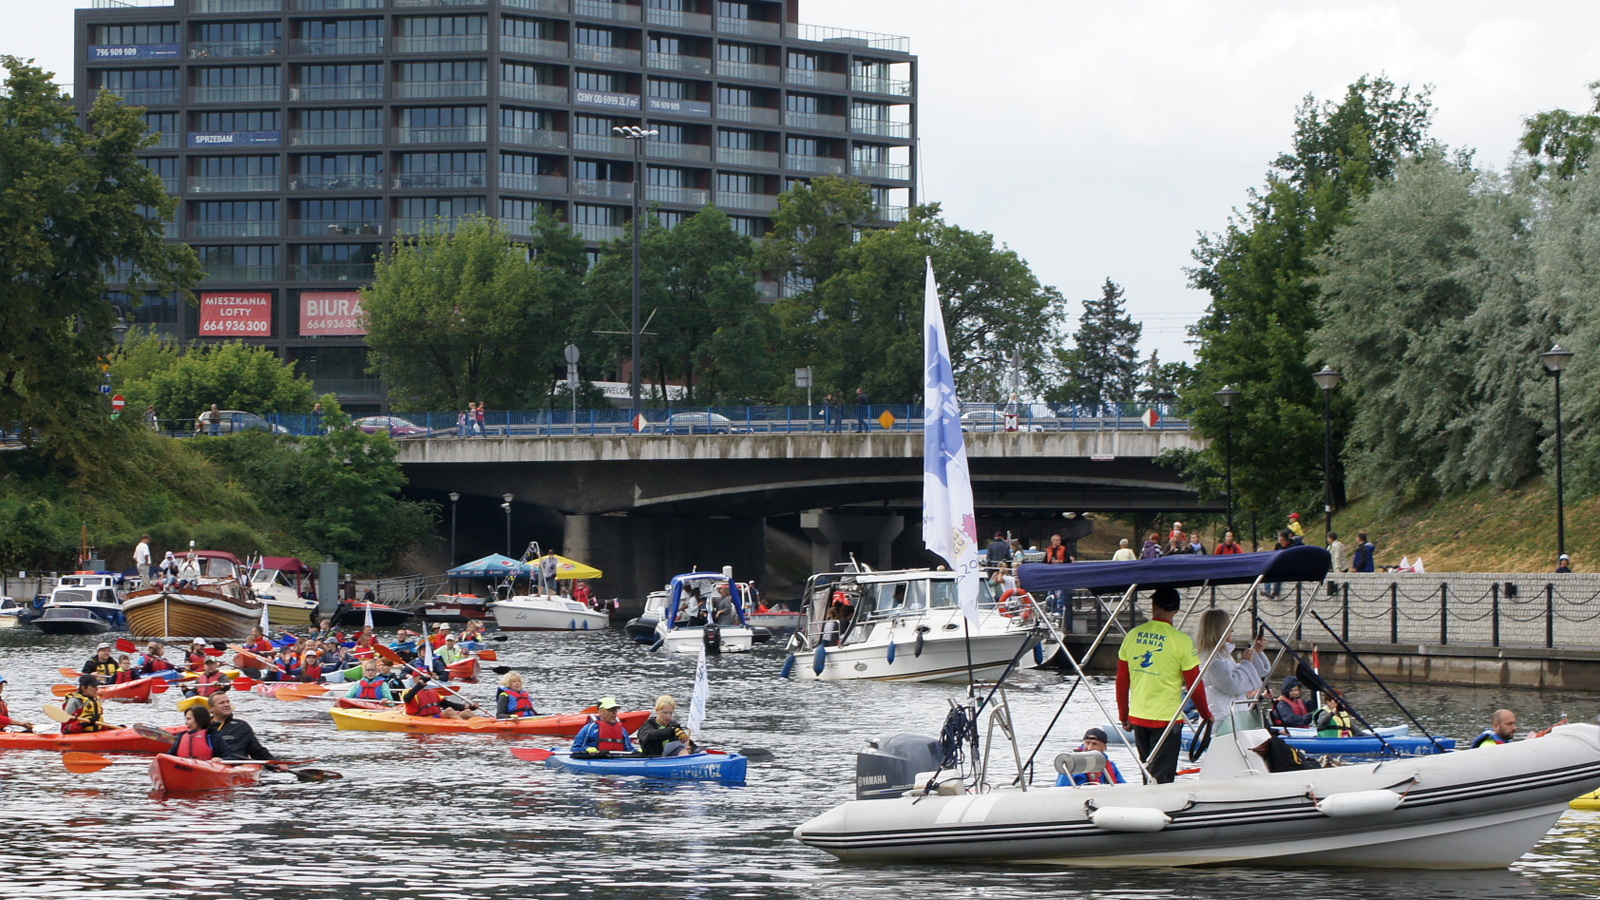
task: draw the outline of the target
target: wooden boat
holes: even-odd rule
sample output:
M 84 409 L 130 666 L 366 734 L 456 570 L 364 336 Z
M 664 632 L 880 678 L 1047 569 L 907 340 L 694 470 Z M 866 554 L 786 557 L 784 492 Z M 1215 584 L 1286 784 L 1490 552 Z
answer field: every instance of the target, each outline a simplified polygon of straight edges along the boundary
M 130 631 L 135 639 L 191 636 L 231 639 L 245 638 L 259 621 L 262 606 L 241 578 L 239 560 L 229 552 L 208 551 L 189 551 L 180 567 L 178 586 L 148 588 L 129 595 L 123 604 Z
M 721 753 L 701 752 L 683 756 L 662 757 L 618 756 L 593 758 L 573 755 L 566 752 L 554 752 L 545 761 L 545 767 L 601 775 L 628 775 L 662 779 L 737 782 L 745 781 L 748 764 L 747 758 L 737 753 Z
M 160 741 L 142 736 L 133 728 L 120 728 L 103 731 L 79 734 L 0 732 L 0 750 L 45 750 L 63 752 L 67 751 L 150 753 L 164 752 L 170 748 L 172 741 Z M 167 730 L 175 733 L 183 728 L 175 726 Z
M 262 768 L 260 764 L 231 764 L 174 756 L 163 753 L 156 756 L 150 764 L 149 772 L 153 787 L 156 791 L 175 792 L 195 792 L 219 790 L 258 783 Z
M 573 737 L 591 720 L 589 714 L 575 714 L 506 719 L 481 718 L 465 720 L 408 716 L 401 710 L 375 710 L 335 708 L 329 710 L 339 730 L 399 732 L 432 734 L 465 733 L 560 736 Z M 619 713 L 619 718 L 629 732 L 635 731 L 652 714 L 649 709 Z

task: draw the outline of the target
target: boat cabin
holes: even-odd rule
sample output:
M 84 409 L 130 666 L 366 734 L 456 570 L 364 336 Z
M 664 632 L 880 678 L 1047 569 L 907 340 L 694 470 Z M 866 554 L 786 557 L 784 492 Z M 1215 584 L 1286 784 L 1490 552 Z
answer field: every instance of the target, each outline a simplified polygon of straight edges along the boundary
M 704 625 L 707 619 L 707 604 L 713 603 L 720 595 L 719 586 L 727 586 L 731 610 L 718 617 L 717 625 L 726 626 L 746 626 L 745 594 L 727 573 L 715 572 L 696 572 L 674 576 L 669 584 L 667 604 L 661 620 L 671 629 Z
M 866 640 L 878 622 L 940 610 L 959 608 L 959 586 L 954 572 L 927 569 L 874 572 L 837 572 L 816 574 L 809 579 L 803 597 L 806 635 L 814 641 L 822 639 L 824 643 L 844 645 Z M 996 609 L 997 603 L 988 579 L 979 579 L 978 609 Z

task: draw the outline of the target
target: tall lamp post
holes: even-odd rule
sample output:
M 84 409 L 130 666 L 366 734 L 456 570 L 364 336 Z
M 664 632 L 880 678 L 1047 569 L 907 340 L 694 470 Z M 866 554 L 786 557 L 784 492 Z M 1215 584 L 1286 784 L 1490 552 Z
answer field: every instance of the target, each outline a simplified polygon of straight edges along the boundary
M 454 568 L 457 562 L 456 542 L 457 504 L 461 496 L 459 492 L 450 492 L 448 496 L 451 503 L 450 555 L 450 567 Z
M 1554 375 L 1555 383 L 1556 482 L 1558 545 L 1558 554 L 1565 554 L 1564 541 L 1564 488 L 1563 465 L 1563 429 L 1562 425 L 1560 375 L 1575 354 L 1565 350 L 1557 343 L 1551 350 L 1540 355 L 1545 367 Z
M 1322 389 L 1324 398 L 1323 413 L 1325 430 L 1324 481 L 1325 543 L 1327 534 L 1332 533 L 1331 472 L 1331 394 L 1343 378 L 1341 373 L 1326 366 L 1312 376 Z
M 1225 409 L 1225 470 L 1227 506 L 1226 522 L 1228 531 L 1234 532 L 1231 468 L 1231 409 L 1240 392 L 1230 385 L 1225 386 L 1213 395 Z
M 640 126 L 613 126 L 613 132 L 633 144 L 634 165 L 633 170 L 632 255 L 631 318 L 631 363 L 630 396 L 632 406 L 636 412 L 641 407 L 641 284 L 642 180 L 642 157 L 644 140 L 659 134 L 658 130 L 644 128 Z
M 513 495 L 509 492 L 502 495 L 503 502 L 502 507 L 505 511 L 506 523 L 506 556 L 509 557 L 511 550 L 511 514 Z

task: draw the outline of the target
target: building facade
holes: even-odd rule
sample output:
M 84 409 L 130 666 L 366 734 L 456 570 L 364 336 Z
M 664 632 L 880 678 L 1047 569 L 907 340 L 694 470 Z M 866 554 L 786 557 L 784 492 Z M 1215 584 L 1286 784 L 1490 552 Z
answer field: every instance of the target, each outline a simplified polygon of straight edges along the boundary
M 797 0 L 175 0 L 97 0 L 76 13 L 77 99 L 85 110 L 103 90 L 143 108 L 160 143 L 141 154 L 181 204 L 167 237 L 194 245 L 206 272 L 197 309 L 171 297 L 112 294 L 131 321 L 180 340 L 243 339 L 268 345 L 354 412 L 374 411 L 383 404 L 381 385 L 369 374 L 355 291 L 372 277 L 374 261 L 393 237 L 479 213 L 497 217 L 512 235 L 526 235 L 540 207 L 557 213 L 594 246 L 623 234 L 636 198 L 670 225 L 713 203 L 747 235 L 764 235 L 779 192 L 819 174 L 853 177 L 870 185 L 885 224 L 900 220 L 915 201 L 916 63 L 905 38 L 799 24 Z M 612 129 L 635 125 L 658 132 L 635 145 Z

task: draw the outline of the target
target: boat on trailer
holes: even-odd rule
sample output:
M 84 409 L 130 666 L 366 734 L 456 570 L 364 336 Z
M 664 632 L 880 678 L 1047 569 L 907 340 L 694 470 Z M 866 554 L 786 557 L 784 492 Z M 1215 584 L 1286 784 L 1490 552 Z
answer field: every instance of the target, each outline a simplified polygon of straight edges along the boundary
M 1313 769 L 1286 766 L 1278 754 L 1264 754 L 1274 736 L 1248 706 L 1223 713 L 1197 776 L 1163 784 L 1032 785 L 1031 757 L 1025 762 L 1017 748 L 1003 686 L 993 686 L 980 704 L 975 691 L 951 715 L 965 720 L 950 739 L 903 735 L 870 744 L 857 758 L 857 798 L 797 826 L 796 839 L 843 859 L 901 864 L 912 862 L 1012 863 L 1085 867 L 1178 866 L 1233 864 L 1455 869 L 1504 868 L 1521 857 L 1548 831 L 1575 796 L 1600 788 L 1600 724 L 1561 725 L 1541 738 L 1470 750 Z M 1140 588 L 1250 584 L 1235 619 L 1263 582 L 1322 581 L 1331 563 L 1325 549 L 1307 546 L 1272 553 L 1064 566 L 1023 565 L 1020 578 L 1027 589 L 1124 589 L 1120 610 Z M 1104 769 L 1106 757 L 1097 751 L 1057 754 L 1053 767 L 1064 776 Z M 1004 724 L 1009 741 L 980 743 L 979 715 Z M 1016 772 L 1000 772 L 1001 748 L 1011 748 Z

